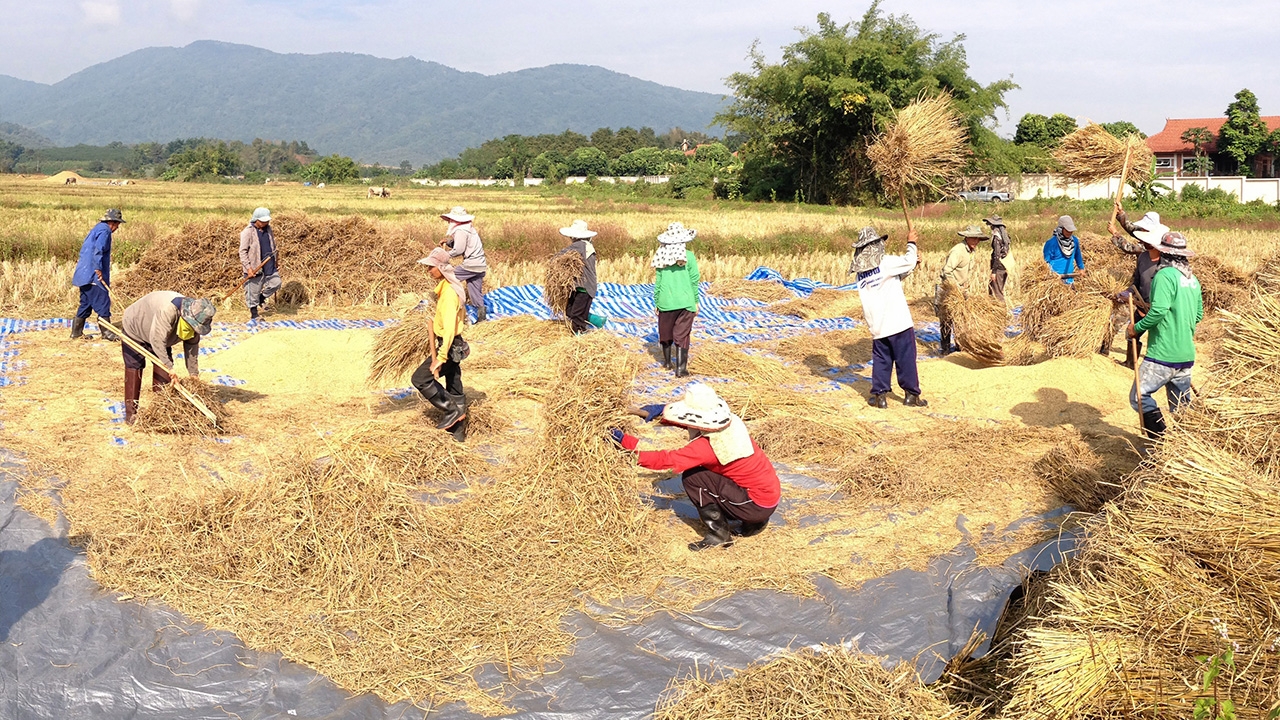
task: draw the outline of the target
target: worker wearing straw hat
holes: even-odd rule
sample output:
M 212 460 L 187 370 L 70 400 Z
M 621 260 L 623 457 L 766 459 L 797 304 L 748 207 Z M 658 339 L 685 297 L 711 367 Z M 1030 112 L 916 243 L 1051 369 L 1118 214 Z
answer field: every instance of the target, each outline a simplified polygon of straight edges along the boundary
M 283 284 L 278 272 L 278 250 L 270 224 L 271 216 L 268 208 L 258 207 L 253 213 L 249 223 L 240 233 L 239 257 L 246 280 L 244 286 L 245 300 L 251 314 L 251 319 L 257 319 L 268 298 L 275 294 Z
M 463 441 L 466 435 L 467 408 L 460 363 L 469 355 L 470 349 L 462 336 L 465 325 L 465 310 L 466 291 L 452 268 L 448 251 L 439 246 L 417 262 L 427 266 L 431 277 L 439 281 L 435 289 L 436 301 L 432 330 L 435 335 L 435 354 L 422 363 L 411 376 L 411 383 L 430 404 L 443 414 L 436 428 L 450 431 L 456 440 Z
M 848 273 L 856 275 L 856 283 L 863 308 L 864 317 L 873 337 L 872 386 L 868 402 L 871 407 L 887 408 L 886 396 L 890 390 L 893 370 L 896 364 L 898 381 L 904 392 L 904 405 L 923 407 L 929 405 L 921 396 L 918 375 L 914 324 L 902 286 L 902 279 L 909 275 L 916 266 L 918 257 L 917 236 L 914 230 L 908 231 L 907 254 L 900 256 L 884 254 L 887 235 L 880 235 L 874 227 L 868 226 L 862 229 L 854 246 L 855 254 Z
M 1076 225 L 1070 216 L 1064 215 L 1059 218 L 1059 222 L 1052 235 L 1045 243 L 1043 249 L 1044 260 L 1056 274 L 1060 276 L 1066 284 L 1073 284 L 1075 278 L 1084 274 L 1085 267 L 1082 249 L 1076 233 Z
M 1138 379 L 1131 391 L 1130 401 L 1133 408 L 1142 412 L 1144 430 L 1154 439 L 1164 434 L 1165 422 L 1153 394 L 1165 387 L 1170 411 L 1175 411 L 1191 399 L 1192 368 L 1195 360 L 1194 331 L 1204 315 L 1201 285 L 1191 270 L 1189 260 L 1195 254 L 1188 248 L 1186 238 L 1179 232 L 1166 232 L 1158 248 L 1162 259 L 1152 283 L 1149 310 L 1143 318 L 1129 326 L 1126 334 L 1131 338 L 1139 338 L 1145 333 L 1150 334 L 1146 356 L 1139 368 Z
M 125 222 L 119 209 L 109 209 L 88 234 L 82 244 L 78 262 L 72 277 L 72 285 L 78 287 L 80 294 L 80 304 L 71 322 L 70 338 L 75 339 L 82 337 L 85 324 L 91 313 L 96 312 L 100 319 L 110 322 L 112 313 L 109 290 L 112 256 L 112 234 Z M 108 329 L 104 327 L 100 331 L 103 340 L 114 341 L 119 339 Z
M 582 273 L 576 280 L 575 291 L 570 295 L 564 312 L 570 323 L 575 334 L 587 333 L 595 327 L 591 322 L 591 305 L 597 293 L 597 259 L 595 249 L 591 241 L 598 233 L 589 229 L 585 220 L 575 220 L 570 226 L 559 230 L 560 234 L 570 239 L 571 243 L 557 254 L 573 251 L 580 254 L 584 262 Z
M 1123 209 L 1115 203 L 1115 221 L 1108 227 L 1112 235 L 1111 243 L 1121 251 L 1135 256 L 1136 264 L 1130 289 L 1124 292 L 1136 292 L 1134 312 L 1131 322 L 1136 323 L 1143 317 L 1150 304 L 1152 282 L 1161 265 L 1162 257 L 1159 247 L 1165 233 L 1169 232 L 1169 228 L 1163 224 L 1158 212 L 1148 212 L 1136 222 L 1130 224 Z M 1136 341 L 1127 345 L 1126 367 L 1132 368 L 1141 356 L 1141 341 Z M 1134 243 L 1126 240 L 1119 234 L 1116 223 L 1138 242 Z
M 688 545 L 691 551 L 732 544 L 731 520 L 741 521 L 740 536 L 747 537 L 760 533 L 765 529 L 780 500 L 780 480 L 770 460 L 751 437 L 744 423 L 709 386 L 695 383 L 689 385 L 682 400 L 663 406 L 647 406 L 644 410 L 649 421 L 660 417 L 662 423 L 687 428 L 692 441 L 679 450 L 637 451 L 638 439 L 618 429 L 611 430 L 611 438 L 628 451 L 636 452 L 638 464 L 649 469 L 680 472 L 685 492 L 708 529 L 703 540 Z
M 696 230 L 685 228 L 681 222 L 673 222 L 657 239 L 659 246 L 651 263 L 655 271 L 655 302 L 658 315 L 658 332 L 664 368 L 672 368 L 673 345 L 675 354 L 674 369 L 676 377 L 688 376 L 688 362 L 692 327 L 697 311 L 700 276 L 695 255 L 686 245 L 696 237 Z
M 977 225 L 970 225 L 956 234 L 962 239 L 949 252 L 939 276 L 939 283 L 935 285 L 934 308 L 939 320 L 941 355 L 945 356 L 952 351 L 953 319 L 947 316 L 942 309 L 942 295 L 944 285 L 949 281 L 954 282 L 967 297 L 973 276 L 973 255 L 979 243 L 989 239 L 986 233 Z
M 1005 287 L 1009 274 L 1009 270 L 1014 261 L 1011 253 L 1011 240 L 1004 221 L 998 214 L 982 220 L 991 230 L 992 251 L 990 265 L 991 271 L 988 289 L 991 296 L 1006 304 Z
M 469 304 L 476 308 L 477 318 L 476 323 L 486 320 L 486 310 L 483 297 L 483 281 L 487 271 L 487 262 L 480 236 L 472 224 L 474 216 L 467 213 L 463 207 L 455 206 L 448 212 L 439 216 L 449 224 L 445 239 L 440 244 L 447 249 L 450 258 L 462 257 L 462 262 L 454 269 L 456 277 L 466 285 Z
M 130 339 L 149 350 L 165 367 L 153 367 L 153 388 L 158 390 L 167 382 L 177 382 L 171 348 L 181 341 L 188 375 L 198 377 L 199 369 L 198 360 L 200 339 L 211 331 L 211 323 L 217 309 L 212 301 L 204 298 L 191 298 L 172 291 L 154 291 L 137 300 L 124 311 L 120 329 Z M 132 424 L 139 403 L 143 371 L 146 365 L 146 358 L 127 343 L 121 343 L 125 370 L 125 423 Z

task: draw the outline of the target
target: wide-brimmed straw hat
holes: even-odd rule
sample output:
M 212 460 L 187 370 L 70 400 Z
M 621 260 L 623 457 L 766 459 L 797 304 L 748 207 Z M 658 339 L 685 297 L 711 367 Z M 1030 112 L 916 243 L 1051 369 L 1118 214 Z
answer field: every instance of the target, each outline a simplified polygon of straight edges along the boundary
M 664 232 L 657 237 L 658 242 L 662 244 L 682 244 L 690 242 L 696 237 L 697 231 L 694 229 L 685 228 L 682 223 L 677 221 L 670 224 L 665 232 Z
M 440 215 L 441 218 L 459 223 L 467 223 L 474 220 L 474 216 L 467 213 L 462 206 L 455 206 L 449 212 Z
M 989 235 L 978 226 L 971 224 L 961 231 L 957 232 L 957 235 L 963 238 L 975 238 L 981 240 L 989 240 Z
M 107 210 L 102 218 L 100 218 L 99 222 L 111 222 L 124 223 L 125 221 L 120 210 L 112 208 Z
M 696 430 L 713 432 L 722 430 L 731 423 L 731 412 L 726 403 L 707 385 L 696 383 L 688 386 L 683 399 L 669 404 L 663 409 L 662 420 L 667 423 Z
M 199 336 L 207 335 L 211 330 L 211 323 L 216 311 L 216 306 L 211 300 L 204 298 L 190 298 L 184 297 L 180 303 L 180 317 L 190 325 Z
M 1161 254 L 1191 258 L 1196 254 L 1188 248 L 1186 236 L 1179 232 L 1165 232 L 1158 247 Z
M 860 249 L 877 242 L 888 240 L 888 234 L 880 235 L 873 226 L 866 226 L 860 230 L 859 235 L 854 244 L 854 249 Z
M 1153 211 L 1147 213 L 1132 225 L 1137 229 L 1134 233 L 1135 237 L 1145 244 L 1154 247 L 1159 247 L 1164 236 L 1170 229 L 1162 223 L 1158 213 Z
M 560 229 L 559 232 L 564 236 L 575 239 L 588 239 L 596 236 L 598 233 L 588 229 L 587 222 L 579 219 L 574 221 L 569 227 Z

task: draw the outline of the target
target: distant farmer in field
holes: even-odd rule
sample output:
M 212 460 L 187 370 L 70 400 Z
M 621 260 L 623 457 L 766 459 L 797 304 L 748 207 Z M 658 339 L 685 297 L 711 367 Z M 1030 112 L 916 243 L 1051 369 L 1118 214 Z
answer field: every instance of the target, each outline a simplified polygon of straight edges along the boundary
M 254 211 L 250 222 L 240 234 L 239 256 L 245 276 L 248 280 L 244 285 L 246 303 L 253 319 L 259 318 L 259 309 L 265 306 L 266 300 L 278 291 L 283 284 L 277 270 L 278 250 L 270 224 L 271 220 L 270 210 L 262 206 Z
M 435 355 L 421 364 L 412 375 L 411 383 L 432 406 L 441 411 L 443 417 L 437 424 L 438 429 L 450 431 L 458 442 L 465 440 L 467 429 L 467 408 L 460 363 L 469 355 L 470 349 L 462 336 L 466 324 L 465 307 L 466 291 L 451 265 L 448 251 L 443 248 L 434 248 L 429 255 L 417 262 L 427 266 L 431 277 L 439 282 L 434 290 L 436 297 L 435 313 L 432 326 L 435 337 Z
M 780 481 L 770 460 L 751 437 L 744 423 L 709 386 L 694 383 L 689 386 L 682 400 L 666 405 L 649 405 L 641 409 L 648 421 L 660 418 L 663 423 L 688 429 L 691 442 L 681 449 L 672 451 L 637 451 L 638 439 L 618 429 L 611 430 L 611 438 L 626 450 L 636 452 L 638 465 L 653 470 L 669 470 L 680 473 L 685 492 L 708 529 L 703 540 L 687 545 L 692 552 L 733 543 L 730 520 L 741 521 L 739 536 L 748 537 L 763 532 L 780 499 Z
M 487 271 L 487 262 L 480 236 L 472 224 L 474 216 L 466 213 L 463 207 L 458 206 L 440 216 L 450 224 L 445 238 L 441 244 L 447 248 L 450 258 L 463 257 L 461 264 L 455 268 L 456 277 L 466 285 L 469 304 L 477 309 L 477 323 L 486 320 L 486 311 L 483 296 L 483 281 Z
M 686 245 L 696 237 L 696 230 L 686 228 L 679 222 L 674 222 L 657 238 L 659 245 L 652 261 L 655 272 L 655 299 L 658 315 L 658 334 L 663 356 L 663 368 L 672 368 L 672 349 L 675 345 L 674 371 L 677 377 L 687 377 L 691 333 L 697 310 L 700 276 L 695 255 Z
M 1064 215 L 1059 218 L 1059 223 L 1043 249 L 1043 258 L 1052 270 L 1061 277 L 1066 284 L 1073 284 L 1076 277 L 1083 276 L 1085 268 L 1081 245 L 1076 235 L 1076 225 L 1071 217 Z
M 989 294 L 1003 303 L 1007 303 L 1004 292 L 1008 276 L 1009 267 L 1014 263 L 1011 254 L 1011 240 L 1004 222 L 998 214 L 984 219 L 984 223 L 991 229 L 992 252 L 990 265 L 991 269 L 989 284 Z
M 570 320 L 574 334 L 586 333 L 594 327 L 590 321 L 592 303 L 597 293 L 597 262 L 596 251 L 590 240 L 599 233 L 589 230 L 586 221 L 576 219 L 569 227 L 559 229 L 562 235 L 573 241 L 558 254 L 572 251 L 580 254 L 584 261 L 583 273 L 576 281 L 575 291 L 570 295 L 564 315 Z
M 914 230 L 908 232 L 908 251 L 904 256 L 884 255 L 885 243 L 889 236 L 878 234 L 874 227 L 869 226 L 862 229 L 855 244 L 855 257 L 848 272 L 855 275 L 865 319 L 873 337 L 873 369 L 871 395 L 868 400 L 871 407 L 887 408 L 886 395 L 890 391 L 893 368 L 896 364 L 898 381 L 905 394 L 904 405 L 923 407 L 929 405 L 921 396 L 917 368 L 917 357 L 914 324 L 904 293 L 901 280 L 912 272 L 918 262 L 917 236 Z
M 1123 252 L 1136 256 L 1136 265 L 1132 280 L 1131 290 L 1136 291 L 1134 314 L 1130 322 L 1135 323 L 1142 319 L 1150 305 L 1152 283 L 1161 265 L 1162 257 L 1159 247 L 1165 233 L 1169 232 L 1169 228 L 1162 224 L 1159 214 L 1153 211 L 1147 213 L 1136 222 L 1130 223 L 1120 204 L 1115 203 L 1116 220 L 1125 231 L 1139 242 L 1130 242 L 1120 235 L 1115 221 L 1109 226 L 1113 245 Z M 1127 344 L 1127 350 L 1125 366 L 1131 368 L 1140 359 L 1142 347 L 1140 340 Z
M 110 322 L 112 313 L 110 296 L 107 289 L 111 281 L 112 234 L 125 222 L 119 209 L 109 209 L 84 239 L 77 265 L 73 274 L 72 283 L 80 291 L 80 303 L 72 322 L 70 337 L 74 339 L 82 337 L 85 324 L 91 313 L 96 312 L 100 320 Z M 102 339 L 110 341 L 119 340 L 115 334 L 104 327 L 100 330 Z
M 1144 429 L 1153 440 L 1163 435 L 1166 425 L 1153 394 L 1161 388 L 1165 388 L 1170 411 L 1174 412 L 1191 398 L 1192 369 L 1195 359 L 1194 332 L 1204 315 L 1201 285 L 1191 270 L 1189 259 L 1195 255 L 1187 246 L 1186 238 L 1179 232 L 1165 233 L 1158 248 L 1162 259 L 1152 282 L 1149 309 L 1145 316 L 1128 328 L 1127 337 L 1138 338 L 1149 332 L 1149 344 L 1146 356 L 1139 368 L 1139 381 L 1131 391 L 1131 404 L 1134 409 L 1141 409 Z
M 146 348 L 165 364 L 165 368 L 153 367 L 153 388 L 158 390 L 167 382 L 177 383 L 171 347 L 182 341 L 187 372 L 190 376 L 197 377 L 199 372 L 198 362 L 200 337 L 209 334 L 216 307 L 211 300 L 200 298 L 189 298 L 172 291 L 154 291 L 137 300 L 124 311 L 121 329 L 126 336 Z M 131 425 L 138 407 L 146 358 L 126 343 L 122 343 L 125 372 L 125 422 Z
M 952 351 L 953 319 L 943 311 L 942 297 L 943 287 L 949 280 L 954 282 L 967 297 L 971 287 L 974 265 L 973 254 L 980 242 L 989 239 L 984 231 L 976 225 L 970 225 L 956 234 L 962 239 L 952 247 L 945 261 L 939 277 L 939 283 L 935 285 L 934 310 L 939 319 L 941 355 L 946 356 Z

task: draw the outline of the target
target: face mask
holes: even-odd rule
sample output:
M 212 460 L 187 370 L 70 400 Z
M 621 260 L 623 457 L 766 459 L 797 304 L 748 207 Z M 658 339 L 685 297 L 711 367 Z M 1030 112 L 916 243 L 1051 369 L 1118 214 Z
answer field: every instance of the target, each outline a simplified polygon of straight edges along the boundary
M 196 334 L 194 328 L 188 324 L 185 319 L 180 318 L 177 325 L 176 334 L 182 340 L 189 340 L 195 337 Z

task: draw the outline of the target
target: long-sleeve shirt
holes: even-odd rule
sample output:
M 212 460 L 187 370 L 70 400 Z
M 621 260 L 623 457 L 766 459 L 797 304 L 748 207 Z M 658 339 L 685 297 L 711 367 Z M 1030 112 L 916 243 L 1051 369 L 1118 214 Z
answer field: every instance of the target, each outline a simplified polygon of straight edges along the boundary
M 1078 237 L 1072 237 L 1073 251 L 1068 255 L 1062 252 L 1056 233 L 1044 244 L 1043 253 L 1044 260 L 1057 275 L 1064 276 L 1074 273 L 1085 268 L 1081 245 Z M 1068 284 L 1074 284 L 1074 277 L 1064 277 L 1063 280 Z
M 475 273 L 487 272 L 487 261 L 482 242 L 478 233 L 470 223 L 455 225 L 448 233 L 449 240 L 446 244 L 450 257 L 462 257 L 463 260 L 459 267 Z
M 961 290 L 967 293 L 970 289 L 973 261 L 973 252 L 964 241 L 953 246 L 947 257 L 940 275 L 940 280 L 943 284 L 949 279 L 955 281 Z
M 240 237 L 239 256 L 244 274 L 254 273 L 263 260 L 264 256 L 271 256 L 271 260 L 251 277 L 256 277 L 260 274 L 267 276 L 277 273 L 277 263 L 278 255 L 276 246 L 270 226 L 261 231 L 251 222 L 241 233 Z
M 110 277 L 112 246 L 112 231 L 107 223 L 101 222 L 94 226 L 83 241 L 78 262 L 72 278 L 72 285 L 79 287 L 93 284 L 96 280 L 95 271 L 100 271 L 105 282 L 110 286 Z
M 700 275 L 696 259 L 692 251 L 686 249 L 686 261 L 684 265 L 672 265 L 657 270 L 655 276 L 655 299 L 657 310 L 661 312 L 685 309 L 693 312 L 697 312 L 698 293 Z
M 668 470 L 679 473 L 699 466 L 728 478 L 746 490 L 752 502 L 761 507 L 768 508 L 776 507 L 780 499 L 780 481 L 773 466 L 761 448 L 752 440 L 753 454 L 727 464 L 720 463 L 708 439 L 704 436 L 694 440 L 680 450 L 637 451 L 637 462 L 643 467 L 655 470 Z M 632 435 L 623 435 L 622 446 L 628 450 L 635 451 L 639 440 Z
M 171 371 L 174 366 L 171 350 L 172 346 L 182 341 L 187 371 L 193 377 L 198 376 L 199 370 L 198 359 L 200 335 L 195 335 L 191 340 L 181 340 L 176 333 L 180 316 L 180 304 L 184 296 L 172 291 L 155 291 L 143 296 L 124 311 L 121 328 L 125 335 L 146 347 Z
M 1151 306 L 1146 315 L 1135 324 L 1135 332 L 1139 335 L 1149 332 L 1148 348 L 1146 358 L 1160 364 L 1178 367 L 1189 367 L 1195 359 L 1194 331 L 1204 314 L 1201 286 L 1194 275 L 1177 267 L 1166 265 L 1157 272 L 1152 285 Z
M 915 243 L 909 243 L 907 253 L 903 255 L 885 255 L 877 267 L 857 274 L 856 282 L 863 308 L 864 317 L 874 339 L 881 339 L 893 335 L 915 326 L 904 293 L 901 280 L 913 270 L 917 264 L 918 252 Z
M 992 272 L 997 272 L 1002 269 L 1005 269 L 1004 260 L 1008 259 L 1011 248 L 1011 241 L 1006 227 L 1002 225 L 997 225 L 992 227 L 992 236 L 991 240 L 992 244 L 991 267 Z
M 582 289 L 590 298 L 595 298 L 597 293 L 597 257 L 594 247 L 589 241 L 580 239 L 573 242 L 558 254 L 573 251 L 579 253 L 584 261 L 584 268 L 582 273 L 576 281 L 576 287 Z
M 1111 239 L 1112 244 L 1121 251 L 1136 256 L 1136 266 L 1132 279 L 1132 283 L 1144 304 L 1150 304 L 1152 282 L 1160 266 L 1160 259 L 1151 259 L 1148 245 L 1140 241 L 1134 242 L 1129 242 L 1119 235 L 1114 235 Z M 1125 213 L 1121 211 L 1117 217 L 1119 222 L 1127 233 L 1136 239 L 1137 227 L 1128 221 Z
M 437 359 L 443 362 L 448 360 L 449 349 L 455 337 L 461 335 L 465 324 L 461 301 L 457 293 L 448 281 L 442 280 L 436 285 L 435 292 L 437 300 L 435 313 L 433 321 L 433 331 L 439 339 L 439 346 L 437 350 Z

